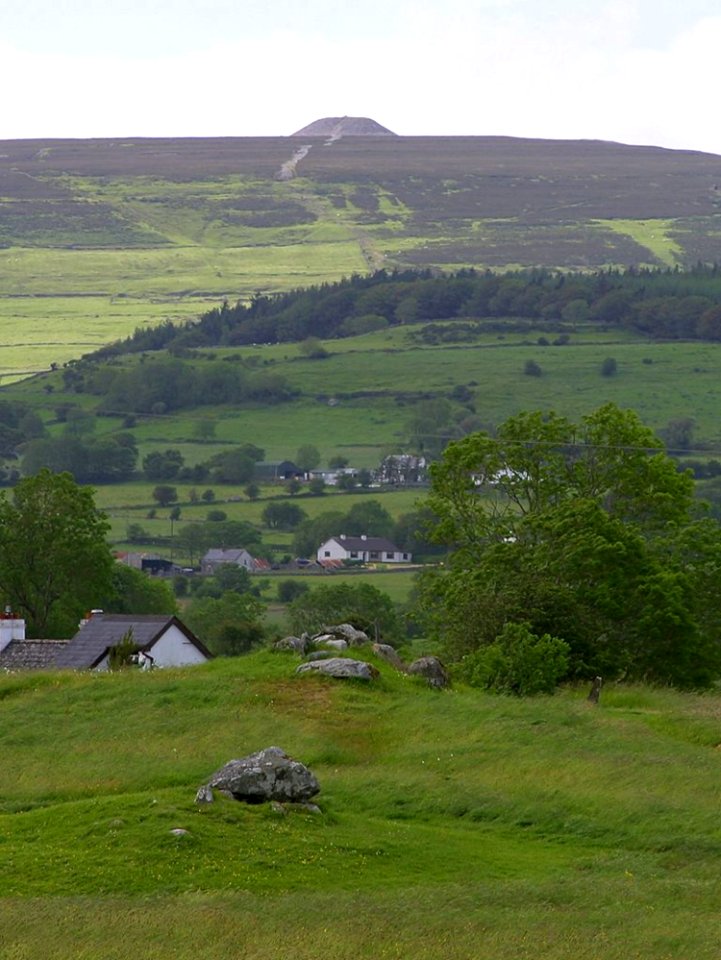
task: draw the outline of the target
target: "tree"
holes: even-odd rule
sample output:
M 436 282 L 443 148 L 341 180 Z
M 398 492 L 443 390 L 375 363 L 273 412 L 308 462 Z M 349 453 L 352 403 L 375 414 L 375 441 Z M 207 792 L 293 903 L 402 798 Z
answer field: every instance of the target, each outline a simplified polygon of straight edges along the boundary
M 308 491 L 313 496 L 321 496 L 325 494 L 326 490 L 326 483 L 323 477 L 317 476 L 311 479 L 308 484 Z
M 295 529 L 307 516 L 304 510 L 296 504 L 285 501 L 269 502 L 261 514 L 263 521 L 270 529 L 274 529 L 287 531 Z
M 296 556 L 303 557 L 315 556 L 317 550 L 320 545 L 332 536 L 345 532 L 344 526 L 345 514 L 341 511 L 327 511 L 313 518 L 306 519 L 297 527 L 293 540 L 293 547 Z
M 113 567 L 109 592 L 97 601 L 96 606 L 120 614 L 136 614 L 140 615 L 157 614 L 177 614 L 177 606 L 173 593 L 168 583 L 161 579 L 151 577 L 139 570 L 117 562 Z
M 304 631 L 317 632 L 327 625 L 347 622 L 368 633 L 370 639 L 374 639 L 377 625 L 379 634 L 386 641 L 399 641 L 402 636 L 401 622 L 391 599 L 388 595 L 369 584 L 344 584 L 321 586 L 299 596 L 289 606 L 289 615 L 293 631 L 299 634 Z
M 310 444 L 304 444 L 298 450 L 296 456 L 296 463 L 300 470 L 306 473 L 316 468 L 321 461 L 321 457 L 320 453 L 316 447 Z
M 148 481 L 153 482 L 160 482 L 174 479 L 178 474 L 184 463 L 184 459 L 179 451 L 175 449 L 170 449 L 163 451 L 153 451 L 144 457 L 142 463 L 142 468 Z
M 248 593 L 242 594 L 229 592 L 218 598 L 207 597 L 194 600 L 185 608 L 184 619 L 189 627 L 214 654 L 221 656 L 233 656 L 248 652 L 252 646 L 262 641 L 264 632 L 261 620 L 265 608 L 261 601 Z
M 355 503 L 347 513 L 343 532 L 355 536 L 366 535 L 382 537 L 391 537 L 394 525 L 393 518 L 377 499 Z
M 524 413 L 507 420 L 493 438 L 479 432 L 449 446 L 442 462 L 433 467 L 429 504 L 439 518 L 434 537 L 453 548 L 447 567 L 426 576 L 421 594 L 431 630 L 444 639 L 451 655 L 463 656 L 496 641 L 507 624 L 526 622 L 532 635 L 559 637 L 569 645 L 569 675 L 586 677 L 594 674 L 668 682 L 681 686 L 705 685 L 721 671 L 720 650 L 708 612 L 721 585 L 721 527 L 696 517 L 691 474 L 679 472 L 657 438 L 633 414 L 608 403 L 576 424 L 554 414 Z M 694 544 L 693 558 L 686 552 Z
M 92 490 L 79 487 L 68 473 L 56 474 L 42 469 L 36 476 L 21 480 L 14 489 L 10 501 L 4 493 L 0 496 L 0 590 L 2 602 L 27 618 L 29 635 L 37 637 L 65 637 L 73 634 L 86 610 L 96 607 L 110 589 L 113 559 L 105 539 L 109 526 L 104 516 L 95 507 Z
M 177 489 L 172 486 L 162 484 L 155 487 L 152 492 L 152 497 L 160 506 L 164 507 L 177 501 L 178 499 Z
M 249 500 L 253 501 L 257 499 L 260 495 L 260 488 L 258 484 L 251 482 L 245 486 L 243 491 Z

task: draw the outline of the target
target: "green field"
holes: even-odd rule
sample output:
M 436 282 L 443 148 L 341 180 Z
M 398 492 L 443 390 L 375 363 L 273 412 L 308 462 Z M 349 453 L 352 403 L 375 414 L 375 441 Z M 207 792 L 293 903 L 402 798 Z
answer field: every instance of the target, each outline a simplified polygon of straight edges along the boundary
M 713 186 L 721 175 L 721 160 L 711 155 L 597 143 L 478 138 L 345 137 L 328 148 L 314 139 L 293 180 L 278 181 L 278 170 L 299 146 L 292 138 L 213 138 L 193 140 L 2 141 L 0 155 L 0 382 L 70 360 L 147 324 L 192 317 L 222 303 L 329 281 L 383 267 L 432 269 L 546 267 L 585 271 L 610 266 L 686 266 L 717 260 L 721 215 Z M 660 181 L 674 186 L 659 191 Z
M 585 704 L 585 690 L 566 690 L 555 697 L 524 700 L 486 695 L 460 686 L 439 695 L 379 662 L 381 677 L 371 687 L 293 678 L 294 657 L 259 653 L 186 670 L 102 676 L 59 674 L 0 677 L 0 763 L 11 774 L 0 786 L 0 953 L 9 960 L 85 958 L 187 960 L 195 956 L 343 960 L 350 957 L 563 960 L 567 958 L 716 958 L 718 949 L 718 750 L 721 716 L 718 698 L 639 688 L 608 688 L 596 709 Z M 207 809 L 193 804 L 195 790 L 219 764 L 273 743 L 309 765 L 321 782 L 320 815 L 291 813 L 286 816 L 220 798 Z

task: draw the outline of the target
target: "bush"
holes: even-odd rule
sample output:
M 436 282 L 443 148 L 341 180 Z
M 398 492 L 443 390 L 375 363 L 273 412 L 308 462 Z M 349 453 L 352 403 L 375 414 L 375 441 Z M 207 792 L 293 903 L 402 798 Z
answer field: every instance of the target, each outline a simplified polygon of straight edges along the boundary
M 601 374 L 605 377 L 610 377 L 616 375 L 617 371 L 617 361 L 611 357 L 606 357 L 601 364 Z
M 542 369 L 540 365 L 534 360 L 526 360 L 524 367 L 524 375 L 538 377 L 542 376 Z
M 307 593 L 310 588 L 307 583 L 296 580 L 288 579 L 279 582 L 277 586 L 277 596 L 279 601 L 283 603 L 289 603 L 302 594 Z
M 494 643 L 480 648 L 464 660 L 465 677 L 471 685 L 481 687 L 494 692 L 526 696 L 543 693 L 552 693 L 567 671 L 569 662 L 569 646 L 564 640 L 545 634 L 539 637 L 530 631 L 527 623 L 507 623 Z

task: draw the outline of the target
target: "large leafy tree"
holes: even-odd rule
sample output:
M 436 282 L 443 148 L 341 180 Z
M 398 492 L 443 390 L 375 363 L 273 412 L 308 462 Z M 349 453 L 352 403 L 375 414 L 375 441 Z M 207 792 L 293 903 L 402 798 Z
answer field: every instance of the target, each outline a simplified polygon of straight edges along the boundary
M 679 472 L 659 441 L 634 413 L 608 404 L 576 423 L 554 414 L 523 413 L 504 422 L 494 438 L 479 432 L 449 446 L 442 461 L 433 467 L 430 505 L 439 519 L 434 536 L 453 548 L 445 571 L 425 578 L 423 602 L 436 632 L 443 636 L 451 653 L 459 657 L 495 640 L 508 622 L 527 622 L 536 634 L 548 633 L 565 639 L 570 647 L 569 673 L 578 677 L 597 673 L 693 686 L 708 683 L 721 669 L 714 598 L 721 587 L 721 529 L 714 521 L 698 517 L 691 474 Z
M 104 516 L 96 509 L 91 490 L 77 485 L 68 473 L 54 474 L 44 468 L 35 476 L 21 480 L 13 490 L 11 500 L 3 493 L 0 497 L 0 592 L 3 604 L 24 615 L 28 623 L 28 635 L 38 637 L 64 637 L 73 635 L 84 612 L 96 606 L 112 590 L 111 574 L 114 562 L 105 538 L 109 527 Z

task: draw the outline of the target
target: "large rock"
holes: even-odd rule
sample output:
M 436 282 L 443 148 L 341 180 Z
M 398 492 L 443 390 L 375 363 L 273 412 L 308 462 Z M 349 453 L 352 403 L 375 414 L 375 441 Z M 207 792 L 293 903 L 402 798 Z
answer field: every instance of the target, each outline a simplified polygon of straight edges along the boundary
M 348 649 L 349 644 L 345 639 L 329 634 L 325 634 L 314 639 L 314 645 L 318 647 L 323 647 L 338 652 L 342 652 Z
M 277 651 L 289 651 L 304 655 L 310 647 L 310 641 L 305 633 L 302 637 L 288 636 L 279 640 L 273 645 L 273 649 Z
M 327 625 L 324 629 L 323 636 L 331 636 L 345 640 L 349 646 L 361 646 L 369 642 L 369 636 L 364 632 L 357 629 L 347 622 L 335 625 Z
M 407 671 L 409 674 L 422 676 L 426 678 L 429 686 L 440 689 L 448 686 L 450 681 L 447 671 L 441 661 L 436 656 L 424 656 L 414 661 L 408 666 Z
M 330 677 L 345 679 L 351 678 L 367 680 L 372 680 L 380 674 L 372 665 L 365 662 L 347 658 L 337 658 L 302 663 L 296 669 L 296 673 L 301 673 L 317 672 Z
M 272 746 L 244 758 L 231 760 L 212 775 L 205 787 L 201 787 L 196 798 L 200 802 L 207 801 L 207 789 L 217 789 L 231 795 L 235 799 L 253 804 L 273 801 L 305 803 L 319 792 L 320 788 L 315 776 L 301 762 L 291 759 L 280 747 Z
M 407 670 L 406 665 L 393 647 L 387 644 L 379 643 L 374 643 L 372 646 L 373 653 L 380 658 L 386 661 L 398 670 L 404 672 Z

